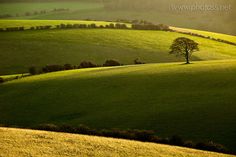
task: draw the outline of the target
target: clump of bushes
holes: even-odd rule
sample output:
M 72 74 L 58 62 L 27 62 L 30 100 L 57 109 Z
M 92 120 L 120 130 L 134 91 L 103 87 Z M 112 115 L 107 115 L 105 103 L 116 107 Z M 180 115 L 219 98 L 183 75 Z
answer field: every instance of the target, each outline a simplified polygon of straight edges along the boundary
M 122 24 L 119 23 L 115 24 L 115 28 L 120 29 L 127 29 L 128 28 L 126 24 Z
M 94 23 L 90 24 L 86 25 L 88 24 L 64 24 L 56 25 L 56 28 L 59 29 L 65 29 L 80 28 L 98 28 L 100 27 L 96 27 L 98 26 Z
M 90 68 L 97 67 L 97 65 L 89 61 L 82 61 L 79 66 L 78 68 Z
M 10 27 L 6 28 L 6 31 L 24 31 L 25 30 L 24 27 Z
M 51 29 L 53 27 L 51 25 L 48 25 L 44 26 L 36 26 L 35 28 L 38 30 L 44 30 Z
M 198 149 L 203 150 L 218 152 L 225 153 L 233 153 L 229 151 L 226 148 L 220 144 L 217 144 L 213 142 L 203 142 L 195 143 L 191 141 L 187 141 L 177 135 L 173 136 L 170 138 L 162 138 L 158 136 L 157 136 L 155 132 L 151 130 L 139 130 L 135 129 L 131 130 L 132 129 L 125 130 L 117 129 L 119 128 L 113 129 L 104 129 L 100 130 L 96 129 L 92 129 L 89 127 L 84 125 L 80 125 L 76 127 L 68 125 L 61 125 L 47 124 L 43 124 L 35 127 L 32 129 L 43 130 L 61 132 L 73 133 L 80 134 L 92 135 L 108 137 L 119 138 L 147 142 L 151 142 L 165 144 L 180 146 Z
M 55 12 L 62 12 L 69 11 L 69 8 L 56 8 L 51 11 Z
M 71 70 L 75 68 L 76 67 L 70 64 L 65 64 L 64 66 L 64 70 Z
M 169 26 L 162 24 L 155 25 L 153 24 L 132 24 L 132 29 L 143 30 L 159 30 L 166 31 L 170 31 L 170 30 Z
M 106 62 L 102 65 L 105 66 L 121 66 L 122 64 L 115 60 L 106 60 Z
M 31 66 L 29 69 L 29 73 L 32 75 L 36 75 L 37 74 L 37 70 L 35 66 Z
M 48 65 L 42 68 L 42 70 L 43 73 L 53 72 L 60 71 L 64 70 L 64 66 L 60 65 Z

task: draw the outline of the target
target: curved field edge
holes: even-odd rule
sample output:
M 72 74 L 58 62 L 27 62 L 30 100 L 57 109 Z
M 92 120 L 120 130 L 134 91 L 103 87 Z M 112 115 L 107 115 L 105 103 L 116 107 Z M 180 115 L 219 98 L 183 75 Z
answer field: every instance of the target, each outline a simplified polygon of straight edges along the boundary
M 27 156 L 43 156 L 48 157 L 55 156 L 53 157 L 72 156 L 122 156 L 133 156 L 164 157 L 233 157 L 233 155 L 229 155 L 210 152 L 178 147 L 158 144 L 148 143 L 126 140 L 109 138 L 92 136 L 81 135 L 77 135 L 65 133 L 60 133 L 41 131 L 21 129 L 5 128 L 0 128 L 0 156 L 10 157 L 11 156 L 16 156 L 20 157 Z

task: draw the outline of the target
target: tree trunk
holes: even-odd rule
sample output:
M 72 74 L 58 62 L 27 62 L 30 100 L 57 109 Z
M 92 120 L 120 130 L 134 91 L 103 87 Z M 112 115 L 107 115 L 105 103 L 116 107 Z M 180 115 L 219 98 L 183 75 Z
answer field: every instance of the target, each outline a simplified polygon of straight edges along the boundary
M 189 53 L 190 52 L 186 51 L 186 64 L 190 64 L 189 57 Z

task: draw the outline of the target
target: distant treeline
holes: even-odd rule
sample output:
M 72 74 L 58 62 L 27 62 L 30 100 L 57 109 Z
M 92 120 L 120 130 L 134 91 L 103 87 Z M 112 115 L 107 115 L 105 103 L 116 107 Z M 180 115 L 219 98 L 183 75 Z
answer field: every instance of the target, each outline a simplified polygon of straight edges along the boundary
M 64 29 L 81 28 L 104 28 L 121 29 L 129 29 L 127 25 L 123 23 L 112 23 L 105 25 L 99 25 L 99 26 L 94 23 L 90 24 L 62 24 L 54 26 L 50 25 L 40 26 L 33 26 L 28 29 L 33 30 L 37 30 L 54 29 Z M 171 31 L 171 29 L 169 29 L 169 26 L 163 24 L 159 24 L 155 25 L 150 23 L 133 23 L 131 29 L 144 30 L 156 30 Z M 9 27 L 5 28 L 0 28 L 0 31 L 20 31 L 29 30 L 22 27 Z
M 85 125 L 74 126 L 68 125 L 43 124 L 39 125 L 37 125 L 28 129 L 32 129 L 49 131 L 60 132 L 78 134 L 90 135 L 106 137 L 110 137 L 124 139 L 140 141 L 145 142 L 151 142 L 161 144 L 165 144 L 184 147 L 215 152 L 233 154 L 235 154 L 227 149 L 227 148 L 220 144 L 215 143 L 212 141 L 194 142 L 190 140 L 186 140 L 177 135 L 173 135 L 173 136 L 168 138 L 164 138 L 157 136 L 155 131 L 151 130 L 146 130 L 130 129 L 124 130 L 116 128 L 112 129 L 97 129 L 91 128 Z M 8 125 L 2 125 L 6 127 L 11 127 Z
M 118 23 L 114 24 L 115 23 L 111 23 L 108 25 L 101 25 L 99 26 L 94 23 L 90 24 L 62 24 L 54 26 L 52 25 L 37 26 L 33 26 L 28 29 L 27 29 L 24 27 L 14 27 L 0 28 L 0 32 L 8 31 L 7 32 L 12 31 L 16 31 L 33 30 L 39 30 L 56 29 L 68 29 L 85 28 L 113 28 L 122 29 L 126 29 L 128 28 L 126 24 L 122 24 Z

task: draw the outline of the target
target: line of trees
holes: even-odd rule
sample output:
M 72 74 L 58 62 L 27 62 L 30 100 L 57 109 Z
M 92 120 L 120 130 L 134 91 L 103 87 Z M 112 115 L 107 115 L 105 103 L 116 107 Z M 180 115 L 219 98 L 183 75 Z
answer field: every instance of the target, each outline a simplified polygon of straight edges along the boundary
M 167 31 L 171 31 L 171 28 L 170 30 L 169 26 L 162 24 L 154 25 L 156 24 L 132 24 L 132 29 L 143 30 L 158 30 Z
M 120 29 L 128 29 L 127 25 L 125 24 L 119 23 L 115 23 L 117 24 L 111 23 L 110 24 L 103 26 L 105 25 L 99 25 L 99 26 L 94 23 L 90 24 L 62 24 L 54 26 L 50 25 L 38 26 L 33 26 L 28 29 L 33 30 L 38 30 L 55 29 L 69 29 L 84 28 L 88 28 L 92 29 L 99 28 L 103 28 Z M 6 31 L 19 31 L 28 30 L 24 27 L 6 27 L 8 28 L 3 29 L 5 28 L 0 28 L 0 30 L 1 32 Z
M 29 72 L 31 75 L 35 75 L 37 74 L 53 72 L 60 71 L 76 69 L 89 68 L 101 67 L 118 66 L 122 66 L 125 64 L 122 64 L 118 61 L 117 60 L 109 59 L 108 61 L 107 59 L 103 65 L 99 65 L 94 63 L 90 61 L 83 61 L 78 65 L 67 64 L 61 65 L 57 64 L 51 65 L 47 65 L 43 67 L 39 70 L 34 66 L 32 66 L 29 68 Z M 134 64 L 145 64 L 145 63 L 139 60 L 140 59 L 135 59 L 134 62 Z
M 30 66 L 28 70 L 29 74 L 24 74 L 13 77 L 7 78 L 9 79 L 2 79 L 4 78 L 0 77 L 0 84 L 5 82 L 30 76 L 31 75 L 35 75 L 45 73 L 60 71 L 69 70 L 77 69 L 88 68 L 102 67 L 117 66 L 122 66 L 125 64 L 121 64 L 119 61 L 111 59 L 110 60 L 106 60 L 104 64 L 103 65 L 99 65 L 94 63 L 90 61 L 83 61 L 78 65 L 66 64 L 62 65 L 56 64 L 51 65 L 47 65 L 39 69 L 38 70 L 36 66 Z M 134 62 L 134 64 L 145 64 L 145 63 L 139 60 L 140 59 L 135 59 Z
M 69 64 L 61 65 L 56 64 L 52 65 L 47 65 L 41 68 L 41 70 L 37 71 L 37 68 L 34 66 L 30 67 L 29 69 L 29 73 L 32 75 L 36 75 L 36 74 L 52 72 L 67 70 L 77 69 L 88 68 L 100 67 L 104 66 L 102 67 L 115 66 L 119 66 L 124 65 L 118 62 L 120 61 L 112 60 L 106 60 L 104 64 L 103 65 L 99 65 L 94 63 L 90 61 L 83 61 L 79 64 L 81 65 L 73 65 Z
M 132 129 L 122 130 L 117 128 L 109 129 L 97 129 L 91 128 L 85 125 L 74 126 L 68 125 L 43 124 L 41 124 L 29 128 L 32 129 L 49 131 L 60 132 L 90 135 L 108 137 L 118 138 L 125 139 L 140 141 L 145 142 L 151 142 L 155 143 L 172 145 L 203 150 L 217 152 L 222 153 L 235 154 L 235 152 L 230 151 L 224 146 L 220 144 L 216 143 L 212 141 L 208 141 L 194 142 L 190 140 L 186 140 L 181 137 L 177 135 L 173 135 L 173 136 L 168 138 L 164 138 L 157 136 L 155 131 L 151 130 L 144 130 Z M 10 127 L 10 125 L 2 125 L 6 127 Z
M 90 24 L 62 24 L 54 26 L 50 25 L 38 26 L 34 26 L 30 27 L 30 30 L 37 30 L 54 29 L 67 29 L 84 28 L 91 28 L 93 29 L 98 28 L 102 28 L 119 29 L 129 29 L 127 25 L 122 23 L 112 23 L 105 25 L 99 25 L 99 26 L 94 23 Z M 153 24 L 132 24 L 132 25 L 131 29 L 142 30 L 158 30 L 167 31 L 171 31 L 171 29 L 169 29 L 169 26 L 162 24 L 155 25 Z M 0 28 L 0 31 L 19 31 L 28 30 L 24 27 L 8 27 L 4 29 L 2 28 Z

